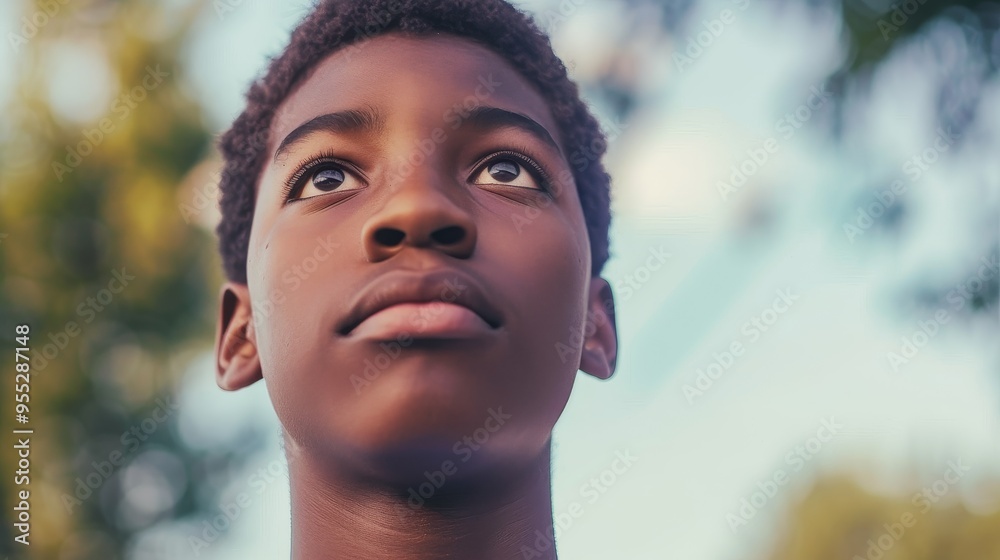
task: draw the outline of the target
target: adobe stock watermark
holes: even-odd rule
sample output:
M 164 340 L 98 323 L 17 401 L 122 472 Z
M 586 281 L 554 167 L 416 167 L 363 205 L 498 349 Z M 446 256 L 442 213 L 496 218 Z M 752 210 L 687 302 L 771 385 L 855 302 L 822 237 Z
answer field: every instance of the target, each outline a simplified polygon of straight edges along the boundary
M 894 373 L 898 372 L 901 366 L 908 364 L 928 342 L 939 333 L 942 326 L 950 322 L 951 318 L 946 309 L 940 308 L 930 319 L 918 321 L 918 328 L 909 335 L 902 337 L 898 353 L 890 350 L 886 355 L 887 360 Z
M 557 341 L 553 346 L 563 365 L 571 360 L 578 361 L 580 356 L 580 351 L 584 347 L 585 341 L 596 333 L 598 328 L 604 325 L 614 313 L 614 299 L 607 299 L 602 302 L 602 310 L 600 311 L 589 308 L 586 313 L 583 329 L 575 326 L 570 327 L 567 341 Z
M 457 131 L 468 118 L 477 110 L 484 107 L 486 101 L 491 98 L 503 84 L 495 79 L 492 73 L 485 76 L 479 76 L 477 85 L 472 92 L 446 110 L 442 116 L 442 121 L 452 131 Z M 410 153 L 397 162 L 393 171 L 388 178 L 391 183 L 397 184 L 412 174 L 416 168 L 420 166 L 438 150 L 439 146 L 448 140 L 448 133 L 444 127 L 438 126 L 427 137 L 420 139 L 415 139 Z
M 318 270 L 322 263 L 331 257 L 335 249 L 342 245 L 339 241 L 334 240 L 334 234 L 328 234 L 325 238 L 319 237 L 315 239 L 316 244 L 311 254 L 305 257 L 298 263 L 283 271 L 281 277 L 282 285 L 271 290 L 263 300 L 252 300 L 251 305 L 254 316 L 266 319 L 281 305 L 287 301 L 288 293 L 298 290 L 309 277 Z
M 671 254 L 666 252 L 662 246 L 655 248 L 649 248 L 647 256 L 643 264 L 622 278 L 615 282 L 614 289 L 619 296 L 621 302 L 627 301 L 637 292 L 651 280 L 653 273 L 660 270 L 671 256 Z
M 7 34 L 8 43 L 15 54 L 19 53 L 20 49 L 37 36 L 41 29 L 48 25 L 71 0 L 38 0 L 33 4 L 39 6 L 32 14 L 22 17 L 20 21 L 21 25 L 16 34 L 13 30 Z
M 609 121 L 598 121 L 601 132 L 600 137 L 593 139 L 589 145 L 584 145 L 570 153 L 570 164 L 578 172 L 586 171 L 591 164 L 599 160 L 601 156 L 614 142 L 618 140 L 629 127 L 628 123 L 622 120 L 620 116 L 616 116 Z
M 917 510 L 908 510 L 901 514 L 897 520 L 888 522 L 883 524 L 883 532 L 876 537 L 866 540 L 867 547 L 864 557 L 856 553 L 851 560 L 882 560 L 885 555 L 901 541 L 908 531 L 917 525 L 921 516 L 929 512 L 931 508 L 949 493 L 953 486 L 957 484 L 971 469 L 968 465 L 964 465 L 960 457 L 955 461 L 949 461 L 948 468 L 942 477 L 925 486 L 918 492 L 912 495 L 910 502 Z
M 685 384 L 682 389 L 685 397 L 689 404 L 693 404 L 695 399 L 701 397 L 715 385 L 732 367 L 738 358 L 745 354 L 747 344 L 752 344 L 758 341 L 764 333 L 774 326 L 780 317 L 789 311 L 794 304 L 800 297 L 789 288 L 776 290 L 776 296 L 771 305 L 764 309 L 761 313 L 750 318 L 741 328 L 741 332 L 746 341 L 740 338 L 732 340 L 721 353 L 713 352 L 713 361 L 705 367 L 699 369 L 695 372 L 693 384 L 689 383 Z
M 364 367 L 361 374 L 353 373 L 350 378 L 356 394 L 360 395 L 364 389 L 370 386 L 382 373 L 388 369 L 395 359 L 399 357 L 403 349 L 411 345 L 414 339 L 413 335 L 408 330 L 398 334 L 395 341 L 379 343 L 381 350 L 373 359 L 364 358 Z M 422 307 L 411 315 L 409 321 L 413 325 L 414 333 L 418 334 L 424 331 L 432 320 L 438 316 L 445 310 L 445 306 L 454 302 L 468 287 L 457 280 L 446 280 L 438 299 Z
M 573 151 L 569 157 L 569 162 L 574 170 L 581 173 L 585 171 L 594 163 L 600 160 L 601 156 L 609 146 L 620 138 L 629 125 L 619 117 L 615 117 L 610 123 L 599 122 L 602 133 L 599 137 Z M 543 210 L 555 204 L 566 188 L 575 186 L 575 179 L 573 171 L 562 169 L 553 177 L 550 186 L 551 196 L 538 197 L 530 204 L 525 204 L 521 210 L 510 215 L 513 224 L 518 234 L 523 233 L 525 228 L 535 221 L 541 215 Z
M 75 478 L 76 486 L 73 494 L 62 493 L 61 500 L 68 514 L 73 514 L 74 509 L 90 498 L 141 446 L 148 439 L 179 410 L 180 406 L 168 396 L 155 399 L 156 406 L 149 415 L 122 433 L 119 440 L 125 451 L 117 449 L 110 452 L 105 461 L 91 461 L 92 470 L 88 474 Z
M 216 171 L 211 175 L 211 179 L 195 191 L 190 201 L 183 201 L 178 204 L 179 211 L 186 224 L 190 224 L 200 215 L 206 210 L 213 207 L 217 207 L 219 199 L 219 192 L 222 176 L 221 171 Z
M 66 145 L 66 154 L 63 161 L 53 161 L 51 166 L 57 180 L 61 183 L 67 174 L 71 173 L 99 146 L 104 142 L 106 138 L 117 130 L 118 124 L 128 119 L 134 109 L 149 96 L 149 93 L 161 85 L 170 73 L 162 70 L 158 63 L 155 68 L 151 66 L 146 66 L 146 75 L 142 78 L 141 83 L 116 97 L 112 105 L 112 113 L 118 117 L 117 122 L 110 117 L 105 117 L 100 120 L 95 128 L 84 129 L 81 133 L 82 138 L 75 145 Z
M 425 481 L 420 484 L 415 488 L 408 488 L 407 509 L 401 510 L 404 517 L 411 515 L 418 510 L 442 488 L 447 483 L 448 479 L 458 473 L 462 464 L 467 463 L 491 438 L 498 431 L 512 418 L 511 414 L 504 413 L 501 405 L 495 409 L 491 408 L 487 410 L 488 414 L 482 426 L 460 440 L 454 444 L 452 450 L 457 460 L 445 459 L 438 470 L 424 472 Z
M 891 33 L 896 33 L 902 28 L 927 0 L 907 0 L 892 4 L 892 9 L 888 19 L 883 17 L 878 20 L 877 25 L 885 42 L 889 41 Z
M 901 367 L 908 364 L 941 330 L 944 325 L 950 322 L 951 316 L 946 308 L 942 307 L 936 310 L 931 318 L 918 321 L 916 329 L 908 335 L 901 337 L 898 351 L 890 351 L 886 353 L 886 358 L 893 372 L 898 372 Z M 995 254 L 988 258 L 984 256 L 981 260 L 982 264 L 974 275 L 964 281 L 957 284 L 946 294 L 945 299 L 955 311 L 960 310 L 986 286 L 988 281 L 1000 272 L 1000 255 Z
M 245 484 L 253 491 L 249 492 L 238 492 L 234 499 L 219 505 L 218 509 L 219 513 L 203 521 L 200 533 L 196 536 L 189 536 L 187 540 L 191 550 L 195 556 L 200 556 L 202 552 L 223 536 L 252 504 L 255 499 L 263 494 L 267 488 L 275 482 L 287 482 L 289 476 L 287 464 L 283 459 L 275 459 L 251 474 L 247 479 Z
M 902 166 L 902 171 L 909 180 L 908 184 L 901 179 L 894 180 L 887 189 L 881 190 L 875 193 L 876 200 L 866 206 L 858 206 L 854 222 L 843 222 L 842 228 L 848 240 L 853 244 L 858 237 L 862 235 L 874 225 L 877 219 L 884 215 L 908 190 L 909 186 L 919 181 L 928 170 L 939 160 L 941 155 L 949 150 L 957 140 L 959 136 L 940 126 L 932 143 L 920 153 L 913 156 L 906 160 Z
M 82 323 L 73 320 L 67 321 L 62 330 L 47 335 L 48 342 L 42 344 L 40 350 L 32 351 L 31 359 L 33 364 L 33 370 L 42 371 L 68 346 L 72 339 L 80 335 L 82 331 L 81 327 L 93 322 L 97 314 L 105 310 L 113 301 L 117 295 L 123 292 L 130 282 L 134 281 L 135 277 L 127 272 L 126 267 L 111 271 L 111 278 L 104 287 L 86 298 L 78 304 L 75 310 Z
M 577 499 L 570 503 L 565 512 L 557 513 L 553 516 L 553 529 L 544 532 L 540 530 L 535 531 L 533 547 L 522 545 L 520 551 L 523 559 L 547 558 L 546 552 L 554 548 L 556 541 L 567 531 L 586 513 L 586 506 L 596 504 L 620 479 L 639 459 L 628 450 L 622 451 L 615 451 L 615 457 L 609 466 L 596 475 L 592 477 L 580 487 L 579 494 L 581 498 L 586 498 L 586 502 Z
M 736 533 L 742 527 L 747 525 L 778 493 L 780 489 L 791 482 L 790 473 L 783 468 L 778 468 L 767 478 L 757 483 L 756 489 L 748 495 L 740 499 L 738 509 L 726 515 L 726 520 L 732 532 Z M 815 433 L 802 444 L 797 445 L 784 456 L 784 464 L 791 468 L 791 474 L 800 472 L 809 462 L 822 452 L 823 448 L 843 430 L 843 425 L 837 422 L 834 416 L 823 420 Z
M 946 294 L 945 299 L 955 311 L 963 309 L 965 305 L 987 286 L 987 282 L 1000 273 L 1000 254 L 994 254 L 980 259 L 981 265 L 973 275 L 964 281 L 958 283 Z
M 706 20 L 702 20 L 703 29 L 687 40 L 683 54 L 677 51 L 672 54 L 672 58 L 678 70 L 682 72 L 704 54 L 736 19 L 739 13 L 725 7 L 716 17 Z M 734 0 L 734 4 L 739 12 L 745 11 L 751 0 Z
M 551 37 L 558 26 L 562 25 L 575 15 L 578 11 L 589 0 L 561 0 L 556 9 L 547 9 L 535 15 L 536 21 L 540 23 L 540 27 L 544 30 L 546 35 Z
M 747 157 L 742 161 L 732 166 L 728 181 L 717 181 L 716 187 L 724 203 L 733 195 L 737 194 L 747 181 L 768 164 L 773 156 L 780 151 L 781 144 L 776 136 L 767 137 L 758 147 L 750 148 L 746 150 Z M 832 97 L 832 92 L 827 90 L 825 82 L 822 86 L 811 86 L 809 95 L 804 102 L 778 119 L 773 127 L 775 132 L 780 135 L 783 141 L 788 141 L 819 111 L 825 106 Z
M 212 6 L 219 20 L 224 20 L 226 15 L 235 11 L 247 3 L 246 0 L 213 0 Z
M 555 342 L 554 348 L 560 359 L 561 363 L 579 359 L 579 353 L 585 342 L 589 338 L 615 314 L 615 299 L 609 299 L 602 302 L 602 312 L 588 308 L 582 328 L 574 326 L 570 327 L 567 339 Z M 623 278 L 614 283 L 614 292 L 621 294 L 619 304 L 629 300 L 633 295 L 651 280 L 655 272 L 660 270 L 671 255 L 661 246 L 657 248 L 649 248 L 645 262 Z
M 190 224 L 207 209 L 218 206 L 220 191 L 220 186 L 225 178 L 229 179 L 229 173 L 225 169 L 214 171 L 207 182 L 196 189 L 188 201 L 182 201 L 177 205 L 185 223 Z M 235 158 L 255 157 L 267 147 L 271 130 L 287 123 L 287 116 L 283 114 L 277 118 L 279 122 L 273 123 L 271 127 L 256 131 L 241 140 L 241 144 L 228 148 L 231 150 L 230 157 Z M 237 174 L 243 169 L 237 169 Z

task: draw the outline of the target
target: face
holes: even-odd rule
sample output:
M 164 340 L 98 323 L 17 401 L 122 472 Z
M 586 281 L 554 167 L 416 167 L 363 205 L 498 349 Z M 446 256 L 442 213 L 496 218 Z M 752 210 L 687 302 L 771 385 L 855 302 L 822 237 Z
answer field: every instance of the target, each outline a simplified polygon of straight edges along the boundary
M 607 282 L 591 276 L 590 248 L 583 215 L 562 139 L 546 102 L 510 64 L 486 48 L 456 37 L 415 38 L 388 34 L 339 51 L 325 59 L 279 108 L 272 123 L 269 153 L 259 182 L 247 264 L 248 285 L 229 284 L 224 290 L 219 345 L 219 385 L 232 390 L 263 377 L 278 416 L 294 447 L 381 476 L 407 478 L 450 459 L 463 466 L 456 476 L 532 461 L 545 447 L 552 428 L 567 401 L 578 369 L 606 379 L 614 369 L 615 337 Z

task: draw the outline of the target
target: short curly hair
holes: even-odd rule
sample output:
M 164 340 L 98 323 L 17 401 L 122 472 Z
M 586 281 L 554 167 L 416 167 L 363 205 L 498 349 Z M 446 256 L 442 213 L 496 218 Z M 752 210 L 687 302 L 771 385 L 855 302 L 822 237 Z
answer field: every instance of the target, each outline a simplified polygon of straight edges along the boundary
M 558 125 L 572 163 L 572 169 L 588 231 L 591 247 L 593 276 L 599 276 L 609 255 L 610 178 L 600 161 L 608 144 L 599 124 L 580 97 L 578 87 L 567 75 L 566 67 L 554 53 L 549 40 L 529 16 L 504 0 L 322 0 L 292 33 L 288 46 L 270 64 L 265 74 L 249 87 L 246 107 L 220 139 L 219 145 L 224 161 L 219 183 L 221 218 L 217 230 L 224 269 L 229 280 L 247 283 L 247 258 L 257 187 L 264 164 L 270 127 L 278 107 L 308 75 L 310 70 L 331 53 L 376 36 L 392 32 L 421 36 L 442 33 L 473 40 L 508 60 L 543 95 Z

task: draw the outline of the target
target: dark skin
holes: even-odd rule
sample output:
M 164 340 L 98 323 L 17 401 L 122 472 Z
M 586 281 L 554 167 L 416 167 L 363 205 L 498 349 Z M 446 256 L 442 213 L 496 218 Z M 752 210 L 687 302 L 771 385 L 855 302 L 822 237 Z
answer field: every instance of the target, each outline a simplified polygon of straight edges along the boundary
M 284 431 L 292 489 L 292 559 L 361 558 L 369 559 L 524 558 L 526 549 L 539 553 L 533 558 L 556 558 L 553 548 L 536 550 L 538 534 L 552 534 L 549 436 L 570 395 L 578 369 L 602 380 L 613 375 L 618 347 L 611 290 L 605 279 L 591 276 L 590 244 L 562 138 L 546 102 L 506 60 L 470 40 L 447 36 L 415 38 L 390 33 L 329 55 L 283 103 L 272 124 L 268 159 L 259 183 L 248 260 L 248 284 L 227 283 L 222 291 L 217 348 L 217 382 L 225 390 L 236 390 L 263 379 Z M 441 289 L 436 304 L 398 305 L 357 323 L 356 309 L 432 274 L 464 294 L 479 290 L 489 313 Z M 283 190 L 294 177 L 288 199 Z

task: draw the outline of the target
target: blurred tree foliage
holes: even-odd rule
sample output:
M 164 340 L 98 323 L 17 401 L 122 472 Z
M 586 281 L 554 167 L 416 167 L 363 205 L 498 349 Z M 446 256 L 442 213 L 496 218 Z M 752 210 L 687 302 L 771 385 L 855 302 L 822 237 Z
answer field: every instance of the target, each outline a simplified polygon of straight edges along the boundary
M 978 0 L 944 1 L 940 0 L 842 0 L 842 13 L 851 53 L 844 67 L 832 78 L 833 88 L 843 93 L 850 82 L 869 84 L 872 76 L 895 48 L 907 41 L 918 39 L 933 26 L 949 25 L 960 32 L 969 48 L 961 64 L 955 64 L 948 75 L 937 83 L 935 118 L 938 124 L 964 139 L 969 128 L 981 115 L 982 101 L 990 80 L 995 79 L 1000 65 L 1000 2 Z M 982 263 L 979 258 L 973 258 L 966 269 L 952 271 L 950 281 L 938 285 L 919 278 L 908 292 L 918 307 L 944 308 L 949 293 L 957 284 L 975 276 Z M 985 203 L 979 209 L 981 214 L 968 217 L 967 224 L 977 232 L 978 244 L 973 248 L 976 255 L 991 260 L 1000 255 L 1000 208 Z M 994 273 L 960 311 L 967 323 L 979 317 L 995 319 L 1000 308 L 1000 278 Z M 905 227 L 905 219 L 889 222 L 897 231 Z M 899 206 L 904 219 L 906 201 L 901 199 Z M 989 187 L 979 184 L 982 193 L 989 192 Z M 1000 322 L 990 320 L 989 324 L 1000 327 Z
M 874 75 L 896 51 L 910 42 L 925 39 L 932 28 L 946 26 L 959 33 L 969 48 L 962 63 L 954 65 L 936 85 L 935 114 L 930 117 L 959 137 L 959 151 L 968 129 L 980 116 L 983 98 L 1000 67 L 1000 2 L 987 0 L 809 0 L 805 4 L 840 15 L 847 55 L 843 64 L 828 76 L 826 87 L 834 93 L 834 118 L 828 124 L 832 142 L 843 141 L 844 111 L 849 96 L 864 96 Z M 972 277 L 981 266 L 980 257 L 990 259 L 1000 255 L 1000 207 L 982 204 L 978 215 L 968 216 L 967 224 L 976 231 L 980 243 L 970 251 L 975 255 L 964 269 L 950 270 L 951 281 L 935 285 L 922 278 L 913 279 L 913 284 L 905 287 L 904 309 L 943 307 L 948 294 L 956 284 Z M 628 119 L 644 101 L 640 95 L 641 59 L 646 54 L 642 50 L 623 47 L 610 61 L 594 83 L 584 85 L 591 97 L 600 100 L 617 118 Z M 667 42 L 690 33 L 685 27 L 696 28 L 694 0 L 628 0 L 627 32 L 650 29 L 649 22 L 656 19 L 655 33 Z M 958 314 L 969 323 L 983 317 L 996 319 L 1000 303 L 1000 281 L 995 274 Z M 905 231 L 909 219 L 908 201 L 900 199 L 890 209 L 891 215 L 878 225 L 896 233 Z M 748 9 L 780 9 L 784 6 L 804 4 L 797 0 L 733 0 L 735 6 Z M 857 189 L 860 202 L 867 202 L 872 196 L 867 184 Z M 969 193 L 975 198 L 990 190 L 988 186 L 977 185 L 981 192 Z M 619 39 L 625 46 L 635 39 L 635 35 L 624 35 Z M 990 324 L 996 329 L 1000 322 L 993 320 Z
M 1000 24 L 1000 3 L 981 0 L 960 0 L 956 1 L 930 0 L 844 0 L 841 5 L 844 24 L 850 35 L 852 54 L 844 69 L 856 73 L 871 70 L 884 60 L 895 45 L 926 30 L 926 26 L 936 21 L 949 20 L 960 24 L 970 36 L 975 47 L 988 63 L 990 72 L 995 73 L 1000 62 L 993 53 L 993 40 Z
M 218 457 L 194 456 L 178 441 L 172 397 L 179 374 L 188 361 L 187 343 L 194 340 L 201 349 L 212 336 L 215 285 L 220 282 L 212 235 L 182 217 L 178 187 L 189 170 L 207 156 L 212 139 L 203 126 L 199 107 L 182 84 L 181 48 L 201 5 L 181 11 L 162 2 L 93 0 L 88 2 L 19 2 L 24 18 L 17 27 L 21 40 L 11 39 L 18 63 L 16 99 L 5 112 L 5 132 L 0 152 L 0 328 L 5 372 L 10 370 L 15 324 L 30 324 L 32 365 L 29 426 L 35 430 L 31 454 L 31 546 L 0 553 L 42 559 L 121 559 L 130 535 L 163 519 L 197 513 L 205 471 Z M 52 67 L 67 49 L 94 65 L 77 74 L 100 81 L 104 64 L 111 70 L 113 96 L 100 116 L 89 122 L 72 122 L 52 107 Z M 12 543 L 13 477 L 0 479 L 0 503 L 4 504 L 0 534 L 1 549 Z M 1 427 L 6 442 L 14 425 L 12 385 L 3 383 Z M 17 464 L 12 446 L 3 444 L 2 464 Z
M 868 492 L 848 476 L 833 476 L 820 480 L 806 497 L 792 509 L 768 560 L 983 560 L 1000 558 L 1000 508 L 988 514 L 973 513 L 953 497 L 958 492 L 937 480 L 937 494 L 932 483 L 926 488 L 917 485 L 910 494 L 902 496 L 883 496 Z

